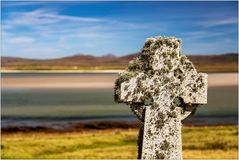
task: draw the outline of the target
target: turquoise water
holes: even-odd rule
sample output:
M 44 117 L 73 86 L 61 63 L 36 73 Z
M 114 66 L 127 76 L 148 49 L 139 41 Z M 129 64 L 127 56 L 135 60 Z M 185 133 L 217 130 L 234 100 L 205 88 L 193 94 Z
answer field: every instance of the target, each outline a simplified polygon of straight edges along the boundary
M 136 118 L 131 112 L 127 105 L 115 103 L 113 97 L 113 89 L 65 89 L 61 88 L 53 89 L 36 89 L 3 88 L 1 93 L 2 109 L 2 125 L 9 125 L 17 123 L 24 123 L 28 121 L 40 123 L 44 121 L 55 121 L 53 122 L 62 121 L 75 121 L 89 119 L 87 120 L 96 119 L 101 119 L 105 118 L 110 119 L 126 119 L 131 120 Z M 215 121 L 219 123 L 224 122 L 237 123 L 237 113 L 238 99 L 237 86 L 225 86 L 223 87 L 209 87 L 208 94 L 208 104 L 199 108 L 194 116 L 196 118 L 210 120 Z M 42 76 L 38 74 L 23 74 L 22 76 Z M 18 74 L 12 74 L 4 75 L 1 76 L 19 76 Z M 77 73 L 80 76 L 84 76 L 84 74 Z M 75 75 L 77 74 L 68 74 L 65 76 Z M 54 77 L 58 75 L 50 75 Z

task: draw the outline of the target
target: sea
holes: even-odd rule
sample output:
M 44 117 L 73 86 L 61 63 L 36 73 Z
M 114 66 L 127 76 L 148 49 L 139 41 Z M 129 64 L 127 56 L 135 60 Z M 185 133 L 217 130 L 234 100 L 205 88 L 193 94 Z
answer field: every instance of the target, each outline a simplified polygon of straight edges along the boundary
M 32 87 L 6 87 L 2 84 L 1 91 L 1 123 L 2 127 L 13 126 L 41 126 L 55 124 L 62 124 L 83 122 L 99 120 L 112 121 L 137 121 L 136 117 L 133 114 L 128 106 L 122 103 L 121 104 L 114 102 L 114 97 L 113 88 L 95 88 L 89 87 L 91 88 L 57 87 Z M 238 124 L 238 85 L 227 85 L 225 86 L 213 86 L 208 88 L 208 104 L 198 107 L 198 108 L 194 115 L 185 120 L 185 123 L 193 125 L 233 125 Z M 2 79 L 7 78 L 20 78 L 27 79 L 31 77 L 37 78 L 46 77 L 60 77 L 71 78 L 71 76 L 78 77 L 80 78 L 85 76 L 89 77 L 106 76 L 111 76 L 116 77 L 118 73 L 1 73 Z

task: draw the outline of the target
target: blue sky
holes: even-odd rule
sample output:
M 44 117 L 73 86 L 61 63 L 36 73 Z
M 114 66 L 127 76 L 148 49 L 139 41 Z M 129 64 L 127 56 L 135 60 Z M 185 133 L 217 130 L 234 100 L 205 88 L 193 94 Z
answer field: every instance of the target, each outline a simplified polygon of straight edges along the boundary
M 237 31 L 237 2 L 175 2 L 166 2 L 2 2 L 2 56 L 12 56 L 32 58 L 51 58 L 62 57 L 77 54 L 89 54 L 99 56 L 106 54 L 114 54 L 118 56 L 134 53 L 140 50 L 146 38 L 153 36 L 174 36 L 183 39 L 183 53 L 188 54 L 219 54 L 229 52 L 237 52 L 238 48 Z

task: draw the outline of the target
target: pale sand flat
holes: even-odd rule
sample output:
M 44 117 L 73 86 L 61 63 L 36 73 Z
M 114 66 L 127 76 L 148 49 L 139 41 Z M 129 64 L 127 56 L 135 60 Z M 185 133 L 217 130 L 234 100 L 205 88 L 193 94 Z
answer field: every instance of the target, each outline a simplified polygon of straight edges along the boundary
M 2 88 L 113 88 L 114 86 L 114 82 L 117 76 L 118 75 L 111 74 L 113 75 L 96 75 L 72 76 L 58 76 L 54 77 L 52 76 L 30 77 L 2 77 L 1 80 Z M 212 74 L 208 74 L 208 81 L 209 87 L 226 86 L 234 86 L 238 84 L 238 74 L 236 73 L 214 73 Z
M 209 87 L 220 86 L 231 86 L 238 85 L 238 74 L 236 73 L 214 73 L 212 74 L 208 74 L 208 85 Z

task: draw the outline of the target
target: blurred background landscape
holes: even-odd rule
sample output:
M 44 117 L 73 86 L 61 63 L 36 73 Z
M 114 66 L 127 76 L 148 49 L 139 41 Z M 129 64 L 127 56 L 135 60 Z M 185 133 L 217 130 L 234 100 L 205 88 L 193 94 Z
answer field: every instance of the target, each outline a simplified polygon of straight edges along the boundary
M 40 60 L 38 59 L 31 59 L 15 57 L 7 57 L 3 56 L 1 59 L 2 67 L 2 71 L 76 71 L 74 72 L 81 71 L 92 71 L 99 70 L 97 71 L 112 70 L 124 70 L 127 66 L 128 62 L 139 55 L 141 53 L 136 53 L 134 54 L 130 54 L 122 56 L 118 56 L 111 54 L 109 54 L 98 57 L 90 55 L 84 55 L 80 54 L 61 58 L 49 59 Z M 224 54 L 212 55 L 188 55 L 188 57 L 193 63 L 198 70 L 202 72 L 238 72 L 238 53 L 226 53 Z
M 113 92 L 114 82 L 120 72 L 126 68 L 129 61 L 138 55 L 146 38 L 153 36 L 173 36 L 182 38 L 183 42 L 182 51 L 193 63 L 199 72 L 209 73 L 208 104 L 198 108 L 195 114 L 183 122 L 183 148 L 184 158 L 226 158 L 237 159 L 238 149 L 237 127 L 238 121 L 238 42 L 237 2 L 42 2 L 38 1 L 30 2 L 13 2 L 3 1 L 2 6 L 2 43 L 1 66 L 1 127 L 2 133 L 1 158 L 136 158 L 137 150 L 137 133 L 140 124 L 127 105 L 114 103 Z

